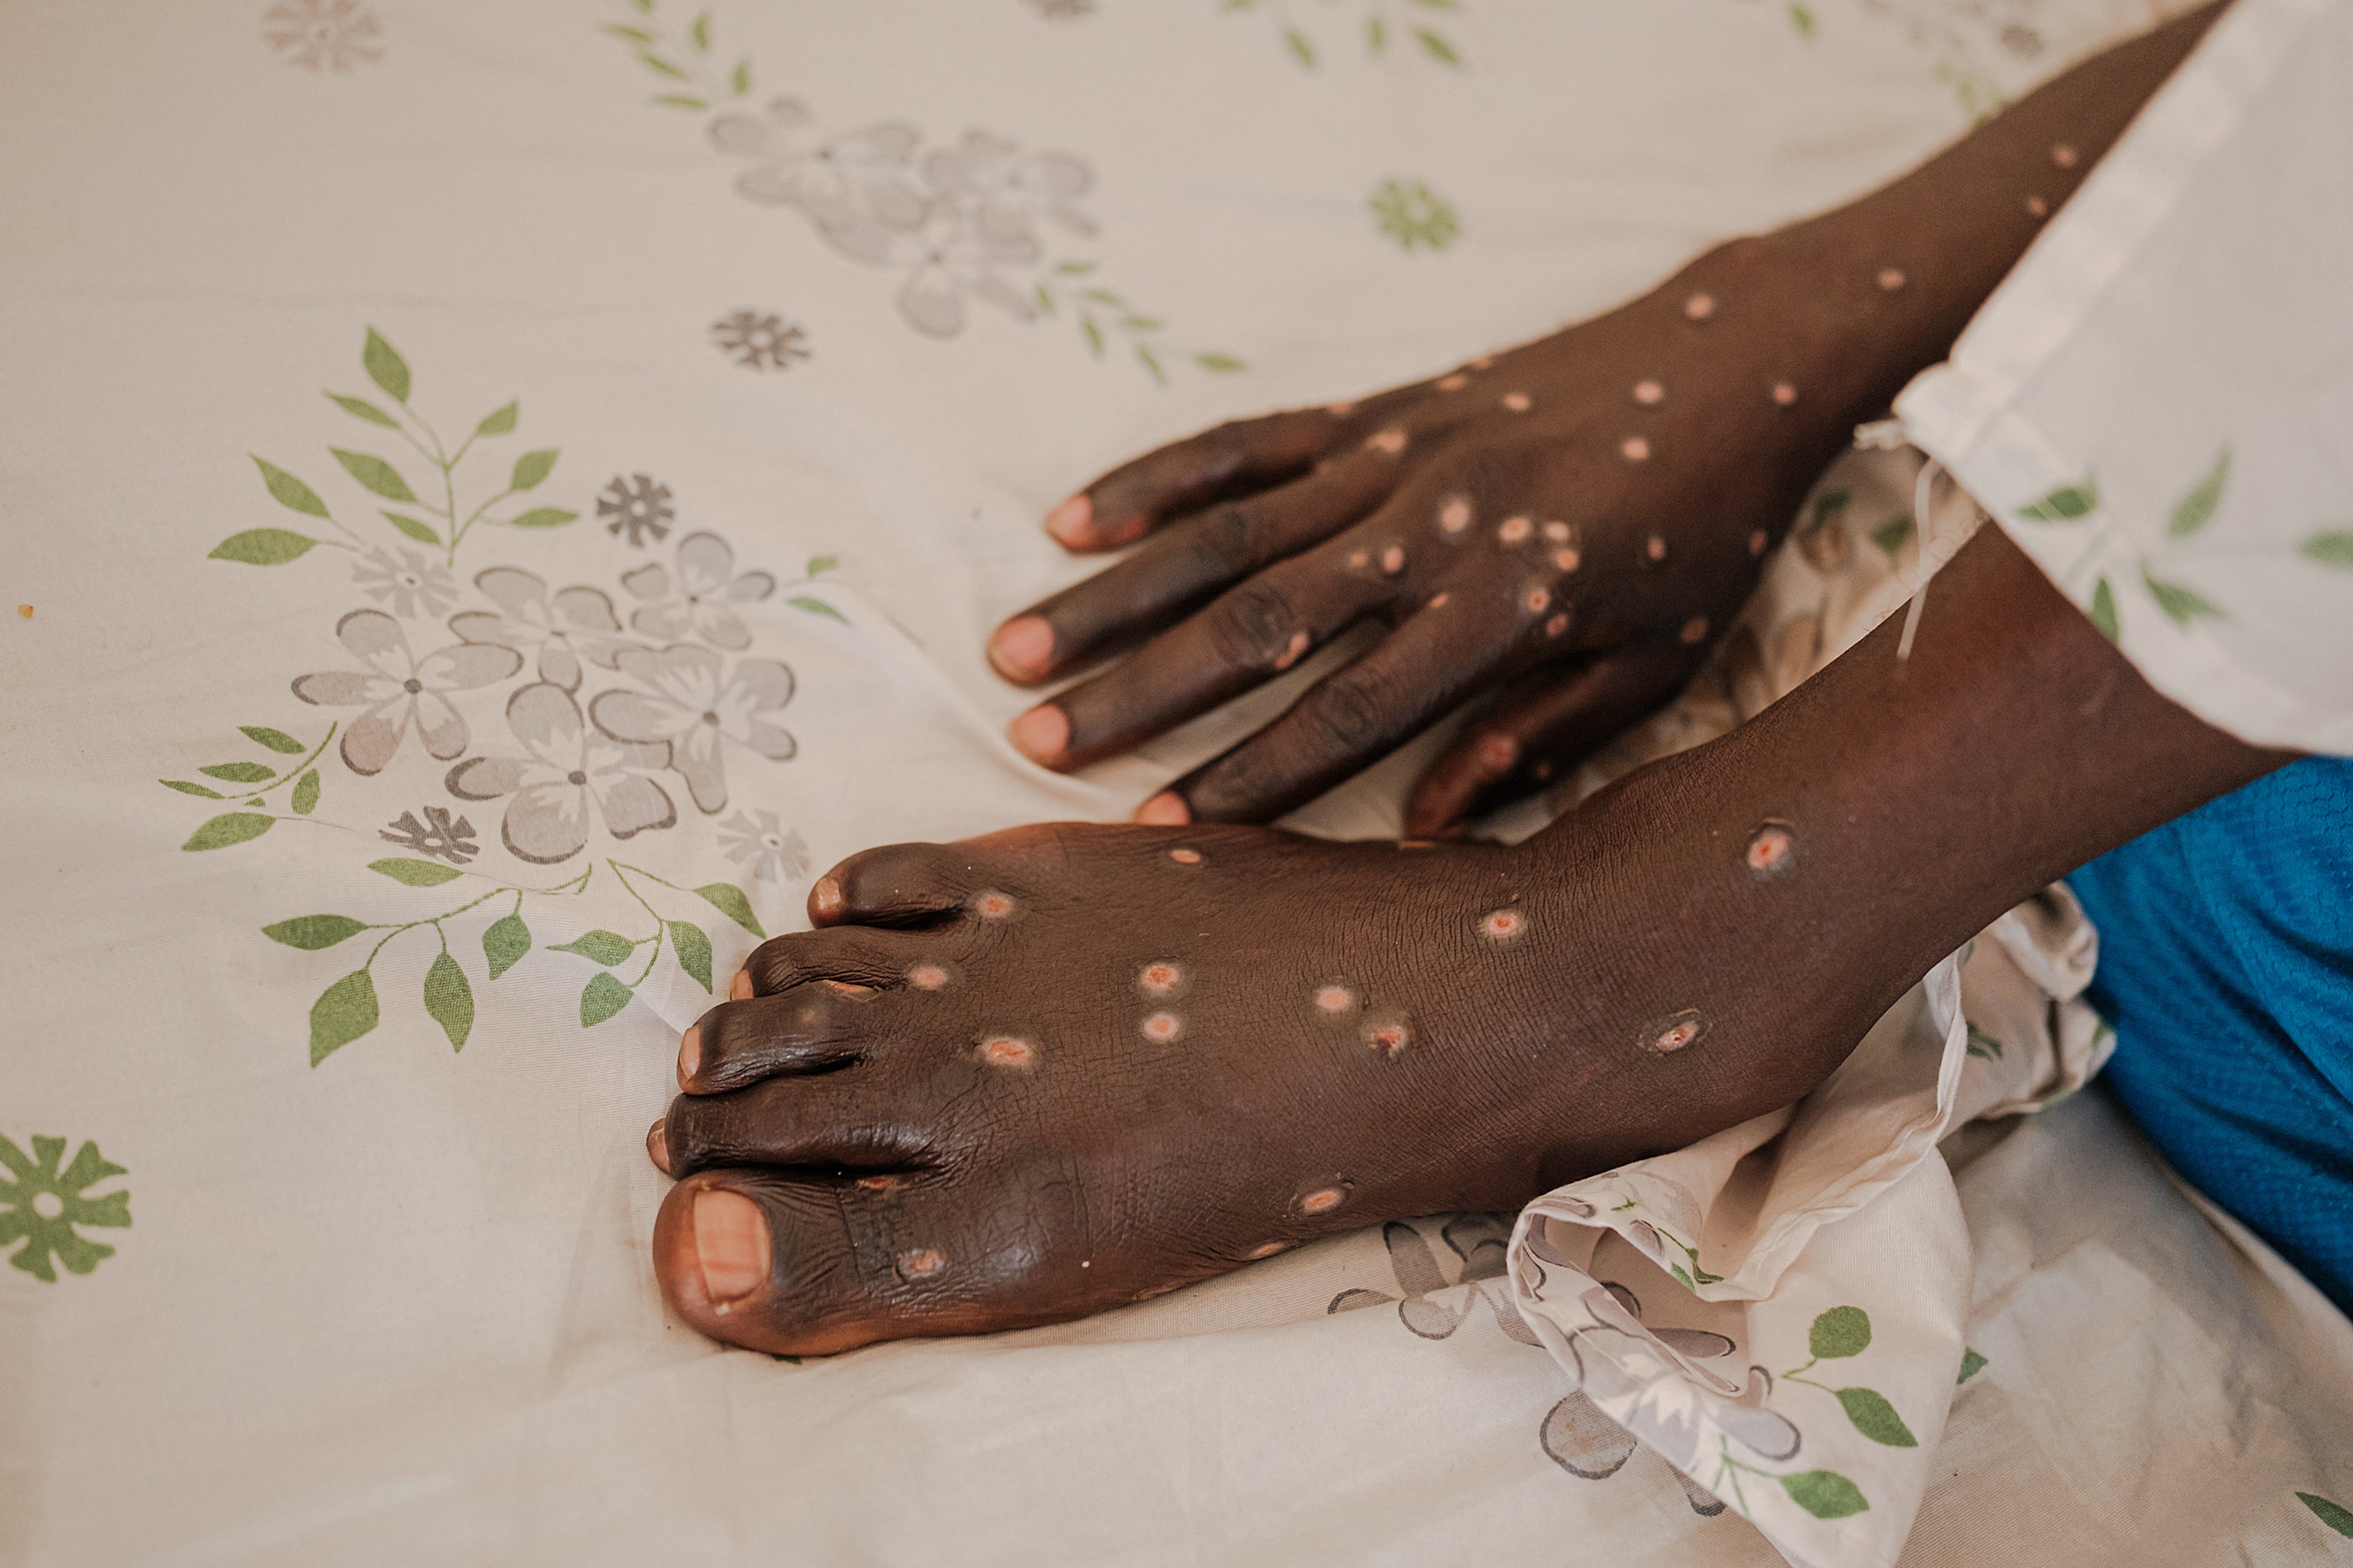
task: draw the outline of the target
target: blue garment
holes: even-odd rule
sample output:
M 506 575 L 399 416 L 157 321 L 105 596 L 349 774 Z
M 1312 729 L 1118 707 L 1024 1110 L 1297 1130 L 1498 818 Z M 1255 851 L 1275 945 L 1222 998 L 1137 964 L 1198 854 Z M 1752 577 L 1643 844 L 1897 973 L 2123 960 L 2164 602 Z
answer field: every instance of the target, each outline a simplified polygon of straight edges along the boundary
M 2347 1312 L 2353 1315 L 2353 759 L 2306 758 L 2114 850 L 2067 879 L 2100 931 L 2100 960 L 2087 999 L 2116 1029 L 2118 1047 L 2105 1076 L 2126 1108 L 2182 1176 L 2253 1228 Z

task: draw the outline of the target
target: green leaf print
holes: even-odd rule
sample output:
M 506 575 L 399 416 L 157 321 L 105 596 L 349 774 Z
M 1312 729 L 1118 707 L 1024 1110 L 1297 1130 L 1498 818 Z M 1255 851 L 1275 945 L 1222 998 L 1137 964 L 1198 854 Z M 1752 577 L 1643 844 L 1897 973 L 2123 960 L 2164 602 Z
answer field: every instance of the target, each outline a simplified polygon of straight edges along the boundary
M 523 528 L 544 528 L 561 526 L 576 520 L 578 514 L 574 511 L 552 508 L 542 508 L 530 510 L 507 521 L 509 526 Z
M 371 325 L 367 330 L 362 363 L 374 383 L 397 403 L 406 404 L 411 385 L 411 374 L 406 362 Z
M 368 454 L 331 447 L 331 453 L 361 485 L 378 496 L 398 502 L 416 503 L 418 499 L 400 475 L 383 458 Z
M 635 944 L 617 933 L 602 929 L 592 931 L 571 943 L 552 945 L 550 951 L 574 952 L 601 965 L 608 967 L 625 962 L 634 950 Z
M 128 1227 L 132 1225 L 127 1191 L 90 1197 L 86 1189 L 127 1172 L 102 1158 L 94 1142 L 85 1141 L 69 1165 L 59 1170 L 68 1140 L 35 1135 L 31 1157 L 4 1135 L 0 1140 L 0 1248 L 24 1238 L 27 1244 L 9 1256 L 10 1265 L 47 1283 L 58 1283 L 54 1264 L 61 1262 L 71 1274 L 87 1275 L 115 1248 L 80 1237 L 76 1226 Z
M 323 519 L 330 517 L 324 500 L 301 479 L 249 453 L 259 468 L 269 494 L 282 506 L 301 513 Z
M 2353 1511 L 2322 1496 L 2298 1490 L 2295 1495 L 2317 1519 L 2339 1535 L 2353 1539 Z
M 1697 1287 L 1691 1276 L 1681 1264 L 1670 1261 L 1668 1265 L 1670 1274 L 1688 1290 L 1695 1291 Z
M 600 972 L 592 978 L 584 990 L 580 1001 L 580 1019 L 583 1027 L 592 1027 L 608 1019 L 627 1006 L 632 995 L 630 988 L 608 973 Z
M 766 934 L 753 911 L 748 900 L 739 888 L 726 882 L 715 882 L 697 888 L 693 891 L 755 937 L 765 940 Z
M 1314 68 L 1317 63 L 1315 52 L 1311 43 L 1303 34 L 1295 28 L 1286 28 L 1284 32 L 1285 43 L 1302 66 L 1308 68 Z
M 314 768 L 304 772 L 295 784 L 290 797 L 290 807 L 297 815 L 308 816 L 314 810 L 319 799 L 321 784 L 319 771 Z
M 838 569 L 839 563 L 838 556 L 820 555 L 809 558 L 805 568 L 805 577 L 813 579 L 827 572 Z
M 2223 612 L 2193 591 L 2184 586 L 2161 581 L 2153 576 L 2144 564 L 2142 571 L 2143 583 L 2162 611 L 2178 625 L 2185 626 L 2199 616 L 2222 617 Z
M 322 993 L 311 1010 L 311 1065 L 314 1068 L 336 1050 L 372 1031 L 379 1023 L 379 1006 L 371 973 L 364 967 L 338 979 Z
M 1956 1382 L 1956 1386 L 1964 1385 L 1989 1363 L 1989 1359 L 1973 1349 L 1965 1348 L 1965 1352 Z
M 369 868 L 407 886 L 421 888 L 441 885 L 458 878 L 461 873 L 455 868 L 431 861 L 403 858 L 391 858 L 369 863 Z
M 710 47 L 710 37 L 711 14 L 707 10 L 699 16 L 690 29 L 689 37 L 697 52 L 707 52 Z
M 1872 1343 L 1872 1331 L 1866 1311 L 1852 1305 L 1831 1308 L 1816 1316 L 1810 1331 L 1810 1351 L 1817 1360 L 1851 1358 L 1862 1352 Z
M 601 30 L 608 35 L 645 46 L 649 46 L 658 42 L 657 36 L 644 29 L 626 25 L 614 24 L 604 26 Z
M 397 429 L 399 426 L 395 418 L 364 399 L 327 392 L 328 397 L 345 411 L 364 420 L 383 426 Z
M 2333 531 L 2317 533 L 2304 542 L 2299 548 L 2302 553 L 2315 561 L 2339 567 L 2353 567 L 2353 531 Z
M 369 928 L 365 923 L 345 916 L 335 914 L 317 914 L 299 917 L 264 927 L 262 934 L 280 943 L 305 951 L 318 951 L 339 943 Z
M 1200 353 L 1194 356 L 1195 362 L 1201 369 L 1216 374 L 1230 374 L 1247 370 L 1246 363 L 1232 356 L 1216 353 Z
M 183 793 L 205 798 L 216 799 L 227 798 L 221 793 L 204 785 L 188 781 L 166 779 L 157 781 L 165 786 Z
M 825 616 L 846 626 L 849 624 L 847 619 L 837 608 L 819 599 L 807 595 L 795 595 L 786 600 L 789 605 L 805 612 Z
M 1865 1436 L 1883 1446 L 1905 1447 L 1917 1447 L 1917 1441 L 1888 1400 L 1873 1389 L 1849 1386 L 1833 1391 L 1853 1426 Z
M 2088 475 L 2084 480 L 2053 489 L 2040 500 L 2020 508 L 2020 516 L 2027 520 L 2047 523 L 2075 521 L 2088 515 L 2098 508 L 2100 500 L 2095 479 Z
M 679 965 L 708 993 L 712 989 L 712 949 L 709 938 L 701 928 L 690 922 L 673 921 L 666 923 Z
M 438 954 L 428 969 L 423 985 L 423 1001 L 428 1016 L 444 1029 L 455 1051 L 462 1051 L 475 1017 L 475 1004 L 470 982 L 453 957 L 446 951 Z
M 199 771 L 206 775 L 227 782 L 240 784 L 259 784 L 276 777 L 274 770 L 259 763 L 247 761 L 200 767 Z
M 438 545 L 442 542 L 438 532 L 420 521 L 384 510 L 381 514 L 399 531 L 410 538 L 427 544 Z
M 277 565 L 297 559 L 321 542 L 312 538 L 282 529 L 266 528 L 241 531 L 219 542 L 206 558 L 234 561 L 251 565 Z
M 752 81 L 751 59 L 747 57 L 738 61 L 730 79 L 731 92 L 740 98 L 750 91 Z
M 1416 37 L 1429 55 L 1442 63 L 1459 68 L 1462 63 L 1460 56 L 1449 41 L 1440 35 L 1430 29 L 1424 27 L 1415 29 Z
M 2169 521 L 2168 531 L 2169 537 L 2178 539 L 2195 533 L 2211 521 L 2218 507 L 2231 462 L 2231 451 L 2225 447 L 2205 477 L 2178 503 Z
M 2119 639 L 2120 632 L 2116 605 L 2112 587 L 2107 578 L 2103 576 L 2096 581 L 2088 614 L 2094 626 L 2113 643 Z
M 248 841 L 269 832 L 275 819 L 269 816 L 251 813 L 229 813 L 215 816 L 200 826 L 182 847 L 184 851 L 210 850 Z
M 239 726 L 239 731 L 257 743 L 279 753 L 299 755 L 307 750 L 304 743 L 280 731 L 266 726 Z
M 1873 544 L 1883 552 L 1892 567 L 1898 563 L 1902 550 L 1914 535 L 1915 524 L 1913 518 L 1907 514 L 1892 519 L 1870 531 L 1869 536 Z
M 1810 38 L 1816 33 L 1817 21 L 1813 12 L 1799 0 L 1792 0 L 1788 8 L 1788 14 L 1792 26 L 1800 37 Z
M 512 913 L 496 920 L 483 933 L 482 943 L 490 977 L 494 982 L 528 952 L 531 945 L 531 936 L 527 926 L 518 914 Z
M 1979 1059 L 1999 1060 L 2003 1058 L 2003 1047 L 2000 1040 L 1970 1021 L 1966 1023 L 1967 1055 Z
M 543 449 L 527 452 L 520 457 L 514 464 L 510 482 L 511 489 L 516 491 L 529 490 L 543 481 L 552 471 L 559 458 L 559 449 Z
M 515 428 L 519 419 L 519 400 L 514 400 L 486 416 L 478 424 L 474 432 L 477 437 L 494 436 L 510 433 Z
M 1820 1469 L 1776 1477 L 1790 1498 L 1813 1516 L 1824 1519 L 1840 1519 L 1868 1510 L 1869 1504 L 1861 1490 L 1851 1479 L 1834 1472 Z

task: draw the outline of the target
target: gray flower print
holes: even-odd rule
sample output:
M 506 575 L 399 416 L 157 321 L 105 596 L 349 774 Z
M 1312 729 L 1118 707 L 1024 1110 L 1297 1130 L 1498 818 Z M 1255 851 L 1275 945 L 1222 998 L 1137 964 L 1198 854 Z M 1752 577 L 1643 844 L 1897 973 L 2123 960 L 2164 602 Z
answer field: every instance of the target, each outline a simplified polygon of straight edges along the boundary
M 317 705 L 365 708 L 365 711 L 344 726 L 339 749 L 353 772 L 369 776 L 380 772 L 396 752 L 406 731 L 413 727 L 430 755 L 445 761 L 460 755 L 470 739 L 466 721 L 445 694 L 489 685 L 512 675 L 522 667 L 522 656 L 511 648 L 460 643 L 417 658 L 398 621 L 380 611 L 364 608 L 348 614 L 337 625 L 336 637 L 366 670 L 317 672 L 295 678 L 291 689 L 300 700 Z
M 422 808 L 426 821 L 420 825 L 415 813 L 406 811 L 378 834 L 382 839 L 453 865 L 465 865 L 480 852 L 474 838 L 475 830 L 463 816 L 452 820 L 452 812 L 441 806 L 427 805 Z
M 808 359 L 807 334 L 799 325 L 788 324 L 774 313 L 759 313 L 748 309 L 733 312 L 713 322 L 711 329 L 714 342 L 722 351 L 734 357 L 735 363 L 758 370 L 788 368 L 793 362 Z
M 807 217 L 828 246 L 853 260 L 871 266 L 888 265 L 903 238 L 921 226 L 929 203 L 909 173 L 910 159 L 922 140 L 917 129 L 902 122 L 884 122 L 819 140 L 807 108 L 797 100 L 779 98 L 759 114 L 723 114 L 712 120 L 708 135 L 721 152 L 754 160 L 735 185 L 740 194 L 754 202 L 792 206 Z
M 354 0 L 280 0 L 264 15 L 263 37 L 289 64 L 316 72 L 343 71 L 380 59 L 383 51 L 381 28 L 372 10 Z
M 622 587 L 644 604 L 632 613 L 630 624 L 640 632 L 668 640 L 693 636 L 718 647 L 736 652 L 750 646 L 751 636 L 733 605 L 765 600 L 776 590 L 776 579 L 765 571 L 735 574 L 733 550 L 720 536 L 702 531 L 684 538 L 677 548 L 675 574 L 657 563 L 638 568 L 622 576 Z
M 575 585 L 550 595 L 541 577 L 517 567 L 492 567 L 476 575 L 474 585 L 498 606 L 497 611 L 466 611 L 449 618 L 449 628 L 466 642 L 502 646 L 521 651 L 535 650 L 540 679 L 575 692 L 582 679 L 581 658 L 610 668 L 621 627 L 607 595 L 596 589 Z
M 1060 153 L 1022 154 L 1018 144 L 985 132 L 971 131 L 953 148 L 934 149 L 922 159 L 922 174 L 933 198 L 917 237 L 920 249 L 897 300 L 903 318 L 928 336 L 954 336 L 965 324 L 965 299 L 987 300 L 1025 322 L 1038 314 L 1029 291 L 1001 276 L 1000 268 L 1031 268 L 1044 258 L 1037 223 L 1045 218 L 1075 234 L 1092 235 L 1095 225 L 1074 203 L 1092 185 L 1092 169 L 1073 157 Z
M 762 810 L 748 813 L 738 811 L 719 826 L 720 845 L 731 862 L 740 866 L 749 864 L 755 879 L 766 881 L 797 880 L 806 876 L 811 867 L 807 847 L 797 831 L 782 828 L 776 813 Z
M 380 605 L 388 603 L 394 614 L 404 618 L 443 614 L 458 598 L 456 581 L 446 568 L 415 550 L 403 548 L 398 561 L 383 547 L 375 547 L 353 563 L 353 582 Z
M 527 756 L 469 758 L 450 770 L 445 784 L 451 795 L 468 801 L 510 796 L 501 825 L 501 840 L 517 858 L 538 864 L 555 864 L 584 849 L 593 825 L 592 809 L 617 840 L 676 825 L 673 801 L 650 775 L 669 762 L 667 746 L 617 742 L 586 726 L 573 695 L 554 683 L 538 682 L 518 689 L 509 700 L 506 715 L 511 731 Z
M 669 746 L 670 766 L 685 779 L 697 807 L 710 815 L 725 807 L 728 796 L 723 741 L 734 743 L 772 760 L 789 760 L 797 750 L 793 736 L 764 717 L 784 708 L 794 694 L 795 679 L 786 665 L 765 659 L 741 659 L 728 675 L 718 654 L 699 647 L 677 645 L 658 650 L 631 648 L 617 655 L 616 668 L 649 690 L 612 690 L 599 694 L 590 705 L 590 715 L 597 728 L 618 742 Z
M 597 499 L 598 518 L 608 520 L 607 531 L 617 536 L 625 535 L 631 545 L 644 547 L 649 534 L 657 542 L 666 536 L 675 514 L 670 489 L 643 474 L 614 477 Z

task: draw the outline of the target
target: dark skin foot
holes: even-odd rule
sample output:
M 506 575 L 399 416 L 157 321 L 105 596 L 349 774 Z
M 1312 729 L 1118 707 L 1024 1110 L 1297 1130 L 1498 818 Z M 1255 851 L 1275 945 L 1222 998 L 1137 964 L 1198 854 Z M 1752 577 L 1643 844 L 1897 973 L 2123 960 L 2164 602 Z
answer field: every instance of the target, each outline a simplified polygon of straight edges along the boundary
M 1909 663 L 1895 661 L 1891 623 L 1740 731 L 1634 773 L 1524 846 L 1330 844 L 1250 826 L 1050 826 L 859 855 L 820 880 L 810 904 L 818 930 L 770 941 L 681 1048 L 681 1094 L 649 1141 L 656 1162 L 679 1179 L 657 1222 L 655 1268 L 675 1310 L 712 1337 L 777 1352 L 823 1353 L 881 1339 L 1039 1325 L 1129 1302 L 1334 1232 L 1431 1210 L 1510 1208 L 1554 1184 L 1715 1131 L 1805 1093 L 1921 973 L 2011 904 L 2093 856 L 2288 759 L 2242 746 L 2159 698 L 2005 538 L 1987 529 L 1937 578 Z
M 1143 544 L 1113 567 L 1008 620 L 988 649 L 1000 674 L 1026 685 L 1063 679 L 1140 642 L 1143 646 L 1016 719 L 1013 743 L 1039 763 L 1065 771 L 1126 750 L 1276 676 L 1362 620 L 1392 628 L 1366 652 L 1316 683 L 1271 724 L 1142 805 L 1138 821 L 1270 821 L 1357 772 L 1478 693 L 1495 699 L 1431 764 L 1407 806 L 1408 832 L 1435 835 L 1556 776 L 1683 686 L 1746 597 L 1806 489 L 1849 437 L 1918 371 L 1943 358 L 1965 323 L 2220 10 L 2211 5 L 2072 69 L 1905 178 L 1832 214 L 1712 251 L 1643 299 L 1550 337 L 1362 401 L 1232 423 L 1122 465 L 1055 510 L 1048 530 L 1078 552 Z

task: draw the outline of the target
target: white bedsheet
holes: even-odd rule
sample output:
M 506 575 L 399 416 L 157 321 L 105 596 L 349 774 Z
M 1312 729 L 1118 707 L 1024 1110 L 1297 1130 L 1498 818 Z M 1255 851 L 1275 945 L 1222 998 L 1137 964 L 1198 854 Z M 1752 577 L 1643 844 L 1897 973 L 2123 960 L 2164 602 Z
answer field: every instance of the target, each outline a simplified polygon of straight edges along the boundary
M 1445 1216 L 1355 1234 L 1087 1324 L 982 1341 L 888 1346 L 806 1366 L 716 1347 L 664 1318 L 645 1247 L 663 1184 L 641 1151 L 682 1028 L 756 937 L 795 925 L 808 876 L 864 844 L 1060 816 L 1112 818 L 1279 693 L 1075 782 L 1028 767 L 997 737 L 1018 702 L 977 657 L 995 619 L 1080 572 L 1034 529 L 1042 509 L 1093 468 L 1231 412 L 1377 387 L 1614 302 L 1709 240 L 1824 205 L 1913 163 L 1981 103 L 2139 20 L 2137 6 L 1390 4 L 814 4 L 696 11 L 554 1 L 293 0 L 114 10 L 18 0 L 0 51 L 0 570 L 21 613 L 1 613 L 0 982 L 10 1002 L 0 1082 L 1 1220 L 29 1233 L 0 1274 L 0 1558 L 13 1563 L 1456 1562 L 1488 1553 L 1722 1563 L 1772 1561 L 1765 1538 L 1625 1438 L 1535 1346 L 1502 1279 L 1509 1216 Z M 2297 1491 L 2347 1499 L 2353 1355 L 2344 1322 L 2263 1253 L 2179 1197 L 2093 1096 L 1998 1131 L 1956 1188 L 1979 1260 L 1964 1339 L 1985 1364 L 1957 1393 L 1908 1562 L 2294 1561 L 2338 1543 Z M 1786 689 L 1888 591 L 1861 501 L 1776 572 L 1824 601 L 1760 603 L 1758 653 L 1630 749 Z M 600 695 L 713 702 L 729 739 L 650 766 L 596 727 Z M 969 221 L 994 180 L 988 241 L 871 222 L 896 159 Z M 1406 757 L 1303 814 L 1323 832 L 1389 832 Z M 453 797 L 448 775 L 472 757 L 531 759 L 481 795 Z

